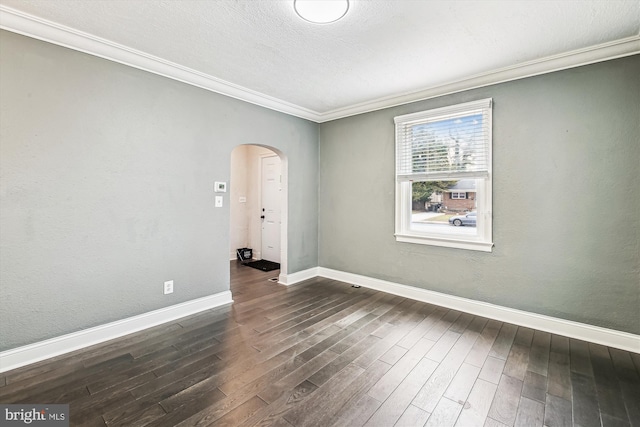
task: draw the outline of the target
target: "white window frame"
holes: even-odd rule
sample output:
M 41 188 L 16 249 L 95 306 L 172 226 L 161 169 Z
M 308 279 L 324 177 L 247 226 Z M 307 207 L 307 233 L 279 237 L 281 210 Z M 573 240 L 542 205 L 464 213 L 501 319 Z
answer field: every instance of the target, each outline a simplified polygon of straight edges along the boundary
M 466 194 L 466 192 L 451 192 L 451 199 L 454 200 L 460 200 L 467 199 Z
M 492 98 L 461 104 L 395 117 L 396 131 L 396 212 L 395 235 L 396 241 L 400 242 L 491 252 L 493 247 L 492 236 Z M 410 124 L 417 124 L 437 121 L 439 117 L 446 117 L 457 113 L 470 115 L 477 111 L 481 108 L 485 118 L 488 122 L 488 158 L 487 171 L 477 175 L 453 172 L 445 178 L 441 176 L 429 178 L 420 177 L 417 181 L 439 180 L 476 179 L 477 226 L 475 236 L 457 234 L 453 228 L 440 233 L 420 231 L 411 228 L 412 200 L 411 181 L 399 178 L 398 167 L 399 144 L 404 144 L 403 134 L 400 130 Z

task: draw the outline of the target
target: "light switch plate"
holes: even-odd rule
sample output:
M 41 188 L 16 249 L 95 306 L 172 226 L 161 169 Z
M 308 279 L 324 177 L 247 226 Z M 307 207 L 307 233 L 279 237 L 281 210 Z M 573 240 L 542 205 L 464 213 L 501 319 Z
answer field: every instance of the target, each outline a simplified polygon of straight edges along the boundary
M 221 196 L 215 196 L 215 207 L 222 207 L 223 205 L 223 197 Z

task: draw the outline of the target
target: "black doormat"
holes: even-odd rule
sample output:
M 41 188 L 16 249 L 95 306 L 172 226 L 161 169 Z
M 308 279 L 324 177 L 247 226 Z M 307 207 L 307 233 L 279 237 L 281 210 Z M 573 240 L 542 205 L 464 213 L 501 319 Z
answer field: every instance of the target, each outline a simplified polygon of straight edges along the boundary
M 278 263 L 266 260 L 256 260 L 258 261 L 254 261 L 247 263 L 244 264 L 244 265 L 264 271 L 270 271 L 280 269 L 280 264 Z

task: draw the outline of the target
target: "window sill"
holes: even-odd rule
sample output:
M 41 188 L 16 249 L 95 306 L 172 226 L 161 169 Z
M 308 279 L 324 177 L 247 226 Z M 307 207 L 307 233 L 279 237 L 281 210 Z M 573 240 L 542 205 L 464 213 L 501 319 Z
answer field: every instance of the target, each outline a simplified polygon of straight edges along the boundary
M 462 249 L 486 252 L 492 252 L 493 242 L 478 241 L 472 240 L 465 240 L 450 238 L 431 237 L 414 235 L 400 234 L 395 234 L 396 241 L 401 242 L 427 245 Z

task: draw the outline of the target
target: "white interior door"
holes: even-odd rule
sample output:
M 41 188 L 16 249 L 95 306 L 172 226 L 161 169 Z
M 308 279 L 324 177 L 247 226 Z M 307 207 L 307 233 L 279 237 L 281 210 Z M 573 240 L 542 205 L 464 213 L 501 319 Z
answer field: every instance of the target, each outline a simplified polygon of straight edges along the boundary
M 280 240 L 281 218 L 281 159 L 277 156 L 265 157 L 261 159 L 261 174 L 262 230 L 262 250 L 261 255 L 262 259 L 280 263 Z

